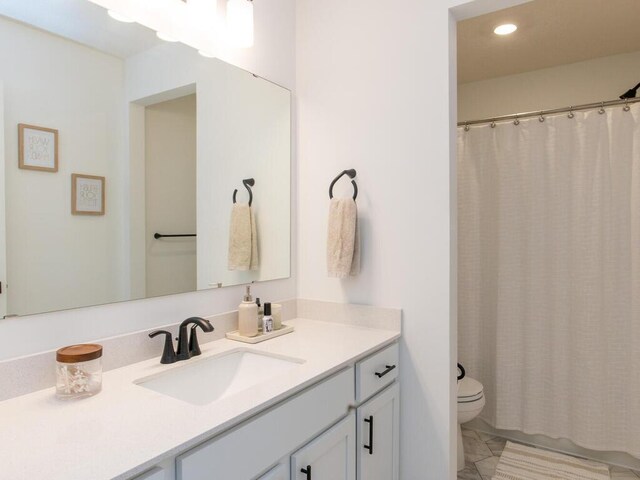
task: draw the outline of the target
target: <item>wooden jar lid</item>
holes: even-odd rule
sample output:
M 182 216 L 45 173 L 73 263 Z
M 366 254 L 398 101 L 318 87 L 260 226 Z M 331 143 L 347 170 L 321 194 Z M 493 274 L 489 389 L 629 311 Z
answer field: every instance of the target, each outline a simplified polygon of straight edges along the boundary
M 81 344 L 77 345 L 73 345 L 61 348 L 56 353 L 56 361 L 63 363 L 77 363 L 84 362 L 96 359 L 102 357 L 102 346 L 98 344 Z

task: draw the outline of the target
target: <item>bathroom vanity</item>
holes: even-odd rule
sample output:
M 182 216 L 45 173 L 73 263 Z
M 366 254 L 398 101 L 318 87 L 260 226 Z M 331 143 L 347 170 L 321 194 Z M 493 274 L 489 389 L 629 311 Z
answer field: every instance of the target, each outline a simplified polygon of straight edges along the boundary
M 208 479 L 241 480 L 258 479 L 281 480 L 329 478 L 333 480 L 389 480 L 398 478 L 399 359 L 398 346 L 399 331 L 387 330 L 297 318 L 287 322 L 295 325 L 295 332 L 251 347 L 224 338 L 202 345 L 202 356 L 170 365 L 161 365 L 157 358 L 107 372 L 100 395 L 79 401 L 56 400 L 52 388 L 0 402 L 0 436 L 13 446 L 0 454 L 6 478 L 90 479 L 191 480 Z

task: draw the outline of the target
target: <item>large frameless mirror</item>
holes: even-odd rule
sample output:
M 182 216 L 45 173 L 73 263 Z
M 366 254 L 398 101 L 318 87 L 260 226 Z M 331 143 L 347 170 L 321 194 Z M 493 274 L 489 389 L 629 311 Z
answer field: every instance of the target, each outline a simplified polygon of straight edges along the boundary
M 290 91 L 219 60 L 204 57 L 183 44 L 164 41 L 140 24 L 116 22 L 104 9 L 86 0 L 45 1 L 30 0 L 0 4 L 0 172 L 4 172 L 0 205 L 0 316 L 24 315 L 289 277 L 290 273 Z

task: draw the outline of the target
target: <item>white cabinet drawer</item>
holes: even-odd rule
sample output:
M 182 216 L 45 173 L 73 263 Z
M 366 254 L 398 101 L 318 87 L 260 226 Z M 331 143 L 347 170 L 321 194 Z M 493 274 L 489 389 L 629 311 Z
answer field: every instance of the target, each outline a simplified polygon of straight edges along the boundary
M 398 377 L 399 363 L 399 350 L 398 343 L 394 343 L 388 347 L 376 353 L 362 361 L 356 364 L 356 401 L 361 402 L 367 399 L 394 381 Z
M 274 459 L 283 458 L 299 446 L 315 436 L 347 413 L 349 405 L 353 403 L 353 368 L 348 368 L 328 379 L 308 389 L 270 410 L 247 421 L 228 433 L 215 438 L 177 457 L 176 462 L 177 480 L 245 480 L 254 478 L 273 464 Z

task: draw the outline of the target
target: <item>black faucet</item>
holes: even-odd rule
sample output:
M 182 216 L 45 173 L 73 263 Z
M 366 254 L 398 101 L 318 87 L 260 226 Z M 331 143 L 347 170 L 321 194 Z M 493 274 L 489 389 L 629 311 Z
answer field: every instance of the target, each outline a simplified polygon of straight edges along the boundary
M 181 322 L 179 329 L 178 345 L 176 355 L 177 353 L 177 361 L 186 360 L 190 358 L 201 354 L 196 334 L 196 327 L 201 327 L 204 332 L 212 332 L 214 328 L 209 321 L 198 317 L 191 317 Z M 189 339 L 187 328 L 190 324 L 194 324 L 191 330 L 191 338 Z
M 201 327 L 204 332 L 211 332 L 215 329 L 208 320 L 198 317 L 191 317 L 181 322 L 179 329 L 178 344 L 177 353 L 173 348 L 173 344 L 170 332 L 162 330 L 151 332 L 148 336 L 152 338 L 160 334 L 165 334 L 165 345 L 161 359 L 161 363 L 166 364 L 173 363 L 177 361 L 186 360 L 190 358 L 201 354 L 196 332 L 197 327 Z M 187 328 L 190 324 L 192 324 L 190 337 Z
M 175 363 L 177 360 L 176 354 L 173 345 L 172 337 L 172 333 L 168 331 L 162 330 L 159 330 L 149 333 L 149 337 L 153 338 L 158 335 L 163 334 L 165 335 L 165 342 L 163 352 L 160 363 L 164 364 L 168 364 Z

